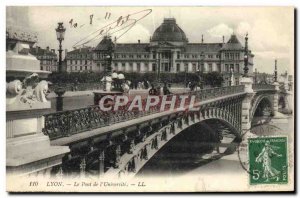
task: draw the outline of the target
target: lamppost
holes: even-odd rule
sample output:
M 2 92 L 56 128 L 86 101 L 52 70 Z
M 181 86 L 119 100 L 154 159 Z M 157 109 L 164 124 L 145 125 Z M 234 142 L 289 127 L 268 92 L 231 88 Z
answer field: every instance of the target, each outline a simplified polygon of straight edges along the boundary
M 233 70 L 233 65 L 230 66 L 230 71 L 229 82 L 229 86 L 232 86 Z
M 205 52 L 201 52 L 200 57 L 199 73 L 198 75 L 199 79 L 199 85 L 201 90 L 203 87 L 202 76 L 201 75 L 203 72 L 204 67 L 203 69 L 202 66 L 204 62 L 204 56 L 205 58 L 204 53 Z
M 62 71 L 62 41 L 64 40 L 64 36 L 65 34 L 66 28 L 63 27 L 63 23 L 59 21 L 58 26 L 55 30 L 56 30 L 57 39 L 59 42 L 59 55 L 58 72 L 61 73 Z M 62 86 L 61 88 L 60 82 L 59 85 L 55 92 L 57 95 L 56 106 L 56 110 L 58 111 L 62 111 L 63 109 L 63 97 L 62 97 L 65 92 L 65 90 Z
M 244 54 L 245 52 L 244 59 L 244 75 L 242 76 L 247 77 L 248 77 L 248 69 L 249 71 L 248 64 L 248 34 L 247 32 L 245 39 L 245 49 Z
M 257 68 L 255 68 L 255 72 L 254 76 L 255 74 L 254 79 L 254 84 L 257 84 Z
M 274 82 L 277 82 L 277 60 L 275 58 L 275 65 L 274 78 Z

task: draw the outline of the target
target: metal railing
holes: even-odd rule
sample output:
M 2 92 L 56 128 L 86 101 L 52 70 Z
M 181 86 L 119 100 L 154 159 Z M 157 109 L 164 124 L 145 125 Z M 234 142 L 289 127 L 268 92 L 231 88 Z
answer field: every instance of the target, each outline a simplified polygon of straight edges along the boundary
M 253 90 L 275 90 L 275 85 L 267 84 L 253 84 L 252 86 Z
M 117 123 L 131 120 L 137 118 L 160 112 L 161 101 L 160 99 L 160 103 L 146 111 L 138 111 L 136 108 L 131 111 L 127 111 L 131 103 L 129 102 L 128 104 L 117 111 L 102 111 L 99 106 L 91 106 L 84 108 L 66 111 L 57 112 L 44 115 L 45 119 L 45 126 L 43 129 L 44 134 L 48 135 L 51 140 L 69 136 L 94 129 L 103 127 Z M 190 101 L 192 95 L 196 95 L 196 101 L 203 101 L 215 98 L 238 93 L 244 93 L 244 88 L 243 84 L 238 86 L 224 87 L 217 88 L 207 89 L 184 93 L 184 95 L 190 95 L 186 101 L 185 105 L 188 105 Z M 183 94 L 175 94 L 173 95 L 169 95 L 169 97 L 176 95 L 175 109 L 178 108 L 181 103 L 179 95 Z M 143 107 L 145 107 L 146 101 L 148 99 L 143 99 L 142 102 Z M 164 110 L 167 111 L 170 105 Z

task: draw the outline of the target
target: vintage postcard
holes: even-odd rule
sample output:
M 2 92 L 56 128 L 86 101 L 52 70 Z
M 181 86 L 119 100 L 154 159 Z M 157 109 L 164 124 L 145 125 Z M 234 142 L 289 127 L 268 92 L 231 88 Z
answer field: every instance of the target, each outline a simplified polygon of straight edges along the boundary
M 294 21 L 295 8 L 291 7 L 103 7 L 46 6 L 6 6 L 6 191 L 11 192 L 230 192 L 295 191 L 295 177 L 294 84 L 295 80 Z

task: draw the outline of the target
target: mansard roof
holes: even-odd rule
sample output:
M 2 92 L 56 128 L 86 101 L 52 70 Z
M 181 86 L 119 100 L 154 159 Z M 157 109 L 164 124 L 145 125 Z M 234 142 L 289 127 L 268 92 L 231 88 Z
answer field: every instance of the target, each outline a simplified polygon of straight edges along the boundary
M 240 42 L 235 34 L 233 34 L 228 41 L 222 48 L 222 50 L 243 50 L 244 48 Z
M 115 46 L 114 52 L 117 53 L 144 53 L 149 52 L 149 43 L 117 43 Z
M 223 44 L 221 43 L 188 43 L 185 48 L 187 53 L 198 53 L 205 52 L 203 53 L 208 52 L 217 52 L 222 48 Z
M 32 47 L 31 49 L 30 47 L 29 53 L 35 56 L 44 56 L 42 55 L 55 56 L 55 57 L 58 55 L 50 50 L 44 49 L 43 49 L 39 47 Z

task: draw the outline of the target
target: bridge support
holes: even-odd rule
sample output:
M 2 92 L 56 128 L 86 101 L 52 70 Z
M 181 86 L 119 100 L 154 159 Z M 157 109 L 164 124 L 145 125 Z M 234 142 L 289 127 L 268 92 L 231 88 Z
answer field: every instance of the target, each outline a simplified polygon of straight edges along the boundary
M 241 127 L 242 133 L 245 133 L 249 131 L 251 127 L 251 123 L 250 119 L 251 113 L 251 102 L 254 95 L 254 93 L 252 87 L 253 82 L 251 78 L 247 77 L 243 77 L 241 81 L 241 84 L 244 85 L 245 93 L 246 91 L 246 96 L 243 101 L 242 104 L 242 114 Z
M 278 82 L 274 82 L 273 84 L 275 87 L 276 92 L 275 93 L 273 99 L 273 109 L 274 115 L 275 117 L 279 115 L 278 112 L 278 108 L 279 92 L 279 84 Z

